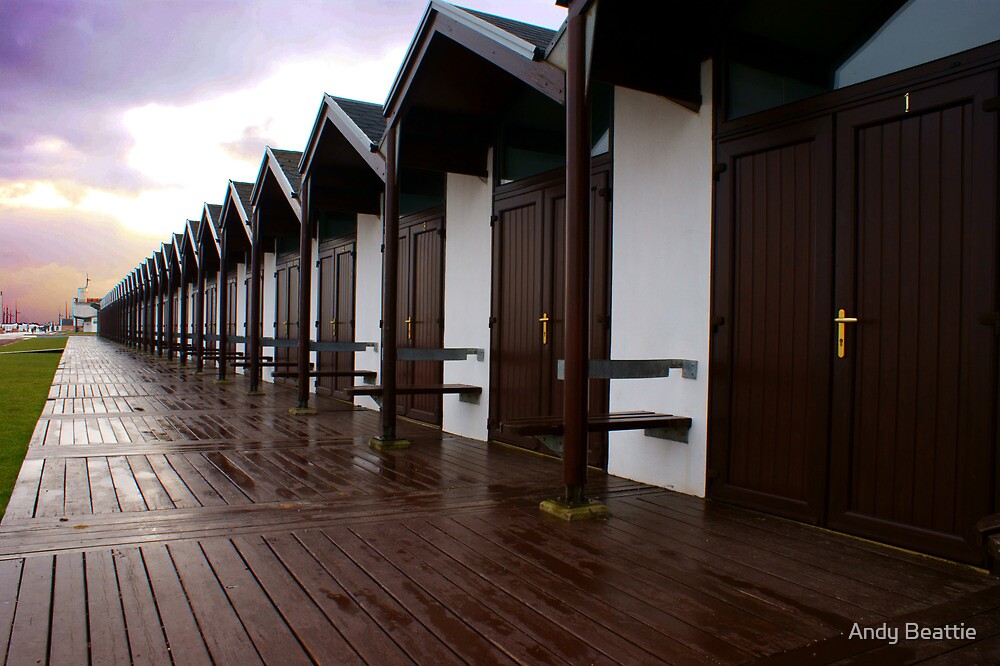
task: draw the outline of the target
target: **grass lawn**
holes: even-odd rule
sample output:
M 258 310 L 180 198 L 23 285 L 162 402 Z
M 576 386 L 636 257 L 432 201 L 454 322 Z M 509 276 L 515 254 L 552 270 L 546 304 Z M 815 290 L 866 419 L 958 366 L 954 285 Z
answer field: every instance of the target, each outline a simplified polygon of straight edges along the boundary
M 25 455 L 28 443 L 49 392 L 53 376 L 61 358 L 61 353 L 11 354 L 2 353 L 21 350 L 64 348 L 67 341 L 65 337 L 27 339 L 0 347 L 0 515 L 5 510 Z

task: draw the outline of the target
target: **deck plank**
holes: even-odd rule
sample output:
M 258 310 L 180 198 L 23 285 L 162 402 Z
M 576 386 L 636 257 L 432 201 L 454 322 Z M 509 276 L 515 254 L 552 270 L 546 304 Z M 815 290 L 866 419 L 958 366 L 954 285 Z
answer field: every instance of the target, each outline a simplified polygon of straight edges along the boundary
M 348 613 L 345 604 L 335 604 L 337 611 L 332 617 L 325 614 L 303 590 L 292 576 L 283 563 L 260 537 L 240 537 L 233 542 L 252 572 L 300 642 L 314 661 L 320 662 L 327 660 L 337 663 L 361 663 L 365 662 L 343 636 L 339 627 Z M 367 660 L 367 663 L 399 663 L 395 661 Z M 362 644 L 359 648 L 369 652 L 368 645 Z M 330 593 L 326 592 L 321 595 L 329 599 Z
M 25 559 L 20 582 L 11 638 L 7 655 L 7 662 L 11 664 L 27 664 L 44 663 L 48 656 L 50 620 L 51 620 L 54 558 L 50 556 L 37 556 Z
M 172 658 L 176 664 L 193 664 L 209 662 L 209 654 L 185 592 L 181 584 L 169 553 L 165 545 L 155 545 L 142 547 L 143 558 L 150 576 L 150 583 L 160 615 Z
M 262 659 L 267 663 L 306 664 L 311 663 L 308 656 L 285 620 L 279 613 L 239 554 L 230 540 L 211 539 L 202 541 L 201 546 L 216 576 Z
M 216 664 L 230 664 L 234 666 L 246 666 L 264 663 L 240 619 L 226 595 L 198 543 L 184 541 L 170 544 L 169 549 L 179 576 L 212 658 Z
M 518 662 L 518 657 L 509 653 L 469 624 L 465 616 L 429 593 L 425 588 L 401 571 L 379 551 L 345 527 L 323 530 L 327 537 L 348 557 L 361 567 L 385 590 L 402 603 L 411 615 L 425 618 L 426 625 L 443 641 L 457 650 L 462 658 L 478 663 Z M 472 598 L 460 598 L 457 604 L 489 622 L 497 621 L 506 631 L 518 634 L 507 622 L 499 621 Z M 531 642 L 520 635 L 515 646 L 522 654 L 531 650 Z M 484 627 L 494 638 L 504 642 L 497 628 Z M 548 657 L 547 661 L 551 661 L 551 656 L 544 652 L 538 652 L 531 661 Z
M 410 657 L 390 638 L 403 632 L 403 624 L 410 625 L 416 623 L 410 617 L 397 611 L 393 617 L 397 620 L 388 633 L 365 609 L 364 603 L 343 587 L 334 575 L 320 564 L 293 535 L 268 536 L 265 541 L 302 589 L 340 632 L 348 643 L 367 664 L 391 664 L 412 663 Z M 441 663 L 440 658 L 452 659 L 455 655 L 442 649 L 440 643 L 433 641 L 434 650 L 428 649 L 420 656 L 424 659 L 434 656 L 433 663 Z M 333 547 L 329 541 L 320 537 L 320 541 L 327 550 Z M 344 574 L 343 567 L 339 566 L 335 569 L 338 575 Z M 422 635 L 421 639 L 430 639 L 430 635 Z M 319 536 L 312 532 L 311 537 Z
M 101 550 L 85 554 L 89 631 L 92 663 L 126 663 L 130 661 L 130 654 L 124 616 L 114 563 L 114 550 Z
M 0 657 L 5 657 L 7 654 L 12 631 L 14 616 L 18 597 L 23 566 L 23 560 L 16 559 L 0 562 Z
M 140 663 L 166 664 L 170 663 L 170 656 L 159 613 L 156 606 L 141 551 L 135 547 L 121 550 L 115 560 L 132 661 Z
M 66 554 L 55 557 L 55 578 L 53 596 L 52 628 L 50 646 L 49 663 L 71 665 L 87 663 L 89 656 L 84 563 L 82 554 Z

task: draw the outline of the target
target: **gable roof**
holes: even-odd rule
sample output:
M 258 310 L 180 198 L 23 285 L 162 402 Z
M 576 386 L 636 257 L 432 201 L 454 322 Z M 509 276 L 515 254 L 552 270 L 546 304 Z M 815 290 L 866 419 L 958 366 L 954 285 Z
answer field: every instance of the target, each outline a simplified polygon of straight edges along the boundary
M 312 167 L 321 145 L 321 138 L 329 123 L 344 141 L 334 140 L 343 153 L 338 153 L 344 164 L 366 164 L 384 183 L 385 177 L 385 167 L 384 158 L 377 150 L 377 146 L 385 131 L 386 121 L 382 114 L 382 107 L 377 104 L 337 97 L 324 93 L 324 97 L 299 164 L 299 174 L 306 175 Z
M 252 193 L 252 185 L 248 183 L 237 183 L 231 180 L 227 184 L 224 202 L 219 211 L 220 227 L 227 229 L 227 252 L 231 252 L 250 249 L 252 241 L 252 234 L 250 214 L 249 193 Z M 241 195 L 241 191 L 246 194 L 247 202 Z M 234 231 L 238 227 L 242 232 Z
M 470 52 L 490 62 L 511 76 L 561 104 L 564 100 L 565 82 L 564 73 L 554 65 L 543 60 L 545 49 L 536 42 L 550 42 L 555 33 L 540 27 L 457 7 L 441 0 L 432 0 L 429 4 L 388 94 L 383 111 L 389 123 L 393 121 L 409 91 L 416 73 L 436 33 L 441 33 Z
M 219 254 L 219 243 L 220 237 L 219 218 L 221 211 L 221 205 L 206 204 L 203 205 L 202 215 L 198 228 L 199 252 L 205 252 L 206 263 L 209 268 Z M 215 250 L 208 255 L 209 249 Z
M 192 220 L 185 221 L 185 229 L 182 233 L 183 241 L 181 245 L 182 268 L 186 271 L 194 271 L 198 265 L 197 236 L 199 222 Z
M 269 173 L 284 196 L 286 202 L 296 218 L 301 219 L 301 204 L 297 197 L 301 187 L 301 176 L 297 169 L 302 157 L 302 152 L 276 149 L 267 146 L 262 161 L 253 189 L 252 202 L 255 207 L 260 205 Z
M 184 238 L 184 234 L 180 232 L 175 232 L 173 235 L 173 242 L 172 244 L 174 252 L 174 256 L 179 263 L 181 259 L 181 253 L 182 245 Z

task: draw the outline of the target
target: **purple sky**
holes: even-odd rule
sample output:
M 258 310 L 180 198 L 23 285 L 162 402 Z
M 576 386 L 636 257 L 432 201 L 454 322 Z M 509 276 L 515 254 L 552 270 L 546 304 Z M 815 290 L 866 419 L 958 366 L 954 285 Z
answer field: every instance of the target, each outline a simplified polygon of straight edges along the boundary
M 4 0 L 0 4 L 0 289 L 10 306 L 16 298 L 24 321 L 51 321 L 90 273 L 92 296 L 100 296 L 188 219 L 199 217 L 202 203 L 220 200 L 228 179 L 253 180 L 265 144 L 301 151 L 324 92 L 382 103 L 427 3 L 421 0 L 82 0 L 78 1 Z M 550 0 L 466 0 L 456 3 L 555 29 L 566 14 Z

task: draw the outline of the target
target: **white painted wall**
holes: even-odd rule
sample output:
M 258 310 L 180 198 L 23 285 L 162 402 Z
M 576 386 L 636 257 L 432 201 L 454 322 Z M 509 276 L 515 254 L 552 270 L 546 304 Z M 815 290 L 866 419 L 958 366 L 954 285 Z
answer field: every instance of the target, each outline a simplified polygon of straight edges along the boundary
M 381 217 L 376 215 L 359 215 L 357 229 L 356 264 L 355 338 L 357 342 L 381 342 L 381 332 L 379 324 L 381 316 L 382 282 L 382 249 L 383 227 Z M 378 372 L 380 368 L 380 355 L 378 351 L 370 349 L 355 354 L 355 366 L 357 370 L 370 370 Z M 378 404 L 370 397 L 357 397 L 354 402 L 358 405 L 372 409 L 378 409 Z
M 483 387 L 483 391 L 478 404 L 461 402 L 458 395 L 443 395 L 442 429 L 447 432 L 485 441 L 488 437 L 487 422 L 489 411 L 489 370 L 490 330 L 488 326 L 491 296 L 492 238 L 490 220 L 492 213 L 492 175 L 484 179 L 472 176 L 448 174 L 446 193 L 445 290 L 445 315 L 444 346 L 480 348 L 485 350 L 485 360 L 481 363 L 473 357 L 463 361 L 444 362 L 444 383 L 458 383 Z
M 621 88 L 615 90 L 614 127 L 613 240 L 612 279 L 612 359 L 685 358 L 699 361 L 697 380 L 682 379 L 678 371 L 667 378 L 611 381 L 610 411 L 648 410 L 689 416 L 694 420 L 687 444 L 646 437 L 638 430 L 610 434 L 609 473 L 700 496 L 704 495 L 707 453 L 706 432 L 707 415 L 712 193 L 712 100 L 711 63 L 702 66 L 702 94 L 705 101 L 697 114 L 659 97 Z
M 276 254 L 264 252 L 262 260 L 263 269 L 262 290 L 262 308 L 261 312 L 262 330 L 262 337 L 269 338 L 275 338 L 276 297 L 277 293 L 275 273 L 276 265 Z M 263 381 L 273 382 L 273 367 L 263 367 L 262 372 Z M 274 356 L 275 348 L 262 346 L 262 356 Z

